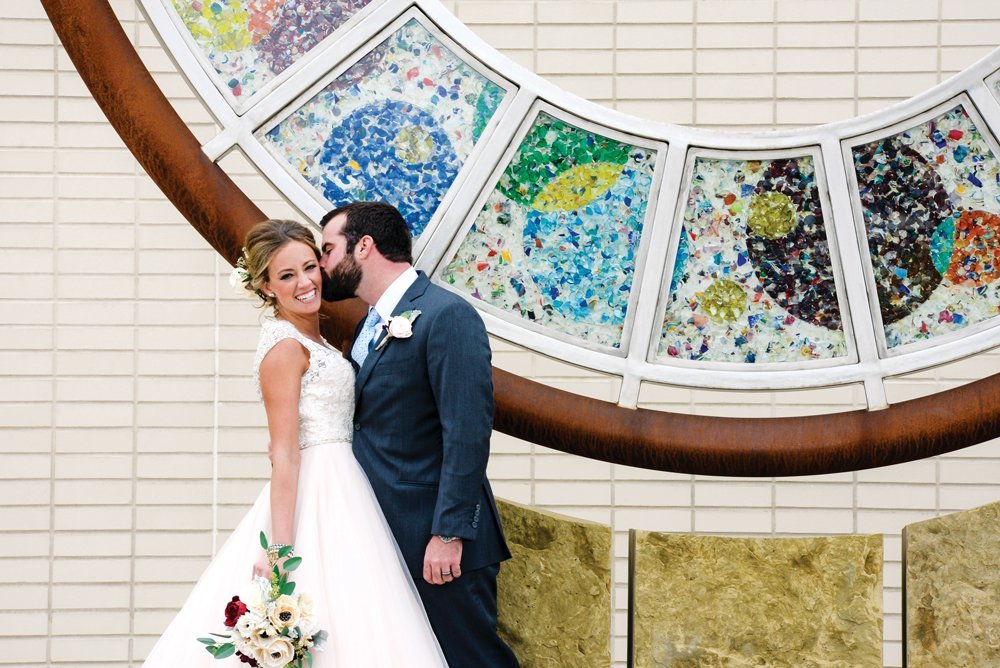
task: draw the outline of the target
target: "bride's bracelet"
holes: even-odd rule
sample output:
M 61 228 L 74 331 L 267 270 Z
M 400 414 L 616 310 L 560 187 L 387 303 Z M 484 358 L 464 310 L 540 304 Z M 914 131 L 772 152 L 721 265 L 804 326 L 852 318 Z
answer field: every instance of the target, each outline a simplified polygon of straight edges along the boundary
M 267 551 L 267 557 L 270 565 L 273 566 L 279 561 L 279 553 L 283 548 L 292 546 L 285 544 L 273 544 L 268 546 Z M 285 556 L 290 557 L 294 555 L 294 548 L 291 548 Z

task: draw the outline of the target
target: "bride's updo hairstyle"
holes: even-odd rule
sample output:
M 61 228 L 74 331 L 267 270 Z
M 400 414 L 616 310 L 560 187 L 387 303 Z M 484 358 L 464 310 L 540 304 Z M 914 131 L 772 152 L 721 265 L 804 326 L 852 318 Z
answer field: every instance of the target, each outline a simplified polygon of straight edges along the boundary
M 311 230 L 298 222 L 281 219 L 270 219 L 254 225 L 247 234 L 244 246 L 244 263 L 248 278 L 245 283 L 245 288 L 249 291 L 255 293 L 263 300 L 264 304 L 277 309 L 277 301 L 263 292 L 263 284 L 269 281 L 268 268 L 275 253 L 292 241 L 300 242 L 312 249 L 318 262 L 321 254 Z

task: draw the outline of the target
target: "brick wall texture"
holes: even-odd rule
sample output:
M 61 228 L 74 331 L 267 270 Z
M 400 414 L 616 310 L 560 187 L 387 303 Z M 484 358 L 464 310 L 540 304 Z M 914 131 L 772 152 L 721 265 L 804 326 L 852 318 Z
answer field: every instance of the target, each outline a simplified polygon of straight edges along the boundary
M 177 213 L 140 169 L 94 104 L 35 0 L 3 0 L 0 8 L 0 557 L 0 665 L 137 666 L 268 475 L 263 411 L 252 389 L 250 374 L 258 313 L 229 295 L 228 267 Z M 651 120 L 737 130 L 772 129 L 838 120 L 870 112 L 920 92 L 988 54 L 1000 33 L 1000 4 L 992 0 L 537 0 L 462 0 L 445 4 L 491 45 L 559 86 L 601 104 Z M 775 536 L 882 532 L 886 534 L 885 664 L 901 666 L 900 531 L 905 524 L 1000 499 L 1000 444 L 991 442 L 943 457 L 885 469 L 799 479 L 721 479 L 630 469 L 563 454 L 495 434 L 490 472 L 499 496 L 614 525 L 615 535 L 613 654 L 617 666 L 625 666 L 627 531 L 634 528 L 732 535 Z M 739 393 L 644 386 L 640 405 L 699 414 L 769 416 L 846 410 L 864 404 L 860 387 L 787 392 Z M 215 124 L 148 27 L 134 0 L 111 1 L 124 27 L 176 108 L 204 142 L 215 135 Z M 619 382 L 495 341 L 496 364 L 542 382 L 611 401 Z M 934 393 L 1000 370 L 1000 351 L 888 382 L 890 401 Z M 240 154 L 234 152 L 221 163 L 269 215 L 297 215 Z

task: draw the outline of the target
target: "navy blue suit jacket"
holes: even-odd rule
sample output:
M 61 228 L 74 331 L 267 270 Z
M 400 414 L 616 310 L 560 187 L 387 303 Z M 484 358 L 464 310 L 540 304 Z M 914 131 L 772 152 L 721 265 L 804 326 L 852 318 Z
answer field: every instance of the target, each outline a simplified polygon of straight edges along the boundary
M 410 338 L 391 338 L 378 350 L 373 350 L 357 372 L 353 452 L 370 481 L 412 576 L 422 578 L 425 548 L 433 535 L 457 536 L 463 538 L 462 570 L 470 571 L 510 558 L 486 472 L 493 418 L 493 397 L 491 353 L 485 328 L 474 308 L 457 296 L 431 283 L 422 271 L 398 304 L 392 315 L 419 310 Z

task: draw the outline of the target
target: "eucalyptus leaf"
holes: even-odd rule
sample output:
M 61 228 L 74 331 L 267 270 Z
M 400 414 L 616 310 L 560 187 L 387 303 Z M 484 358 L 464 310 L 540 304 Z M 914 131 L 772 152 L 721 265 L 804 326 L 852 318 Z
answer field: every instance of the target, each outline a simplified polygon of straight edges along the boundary
M 285 545 L 285 546 L 279 549 L 278 554 L 279 558 L 283 558 L 289 555 L 293 551 L 293 546 L 289 545 Z
M 280 591 L 280 595 L 291 595 L 294 591 L 296 586 L 296 582 L 288 582 L 281 586 Z
M 260 533 L 260 541 L 261 545 L 264 550 L 267 550 L 268 546 L 268 542 L 265 534 L 262 530 Z
M 234 655 L 236 650 L 234 644 L 228 643 L 219 647 L 217 652 L 214 657 L 217 659 L 222 659 Z
M 207 645 L 212 645 L 216 644 L 216 641 L 211 638 L 203 637 L 197 639 L 198 641 Z
M 292 557 L 285 562 L 283 566 L 285 571 L 293 571 L 297 569 L 300 565 L 302 561 L 302 557 Z

